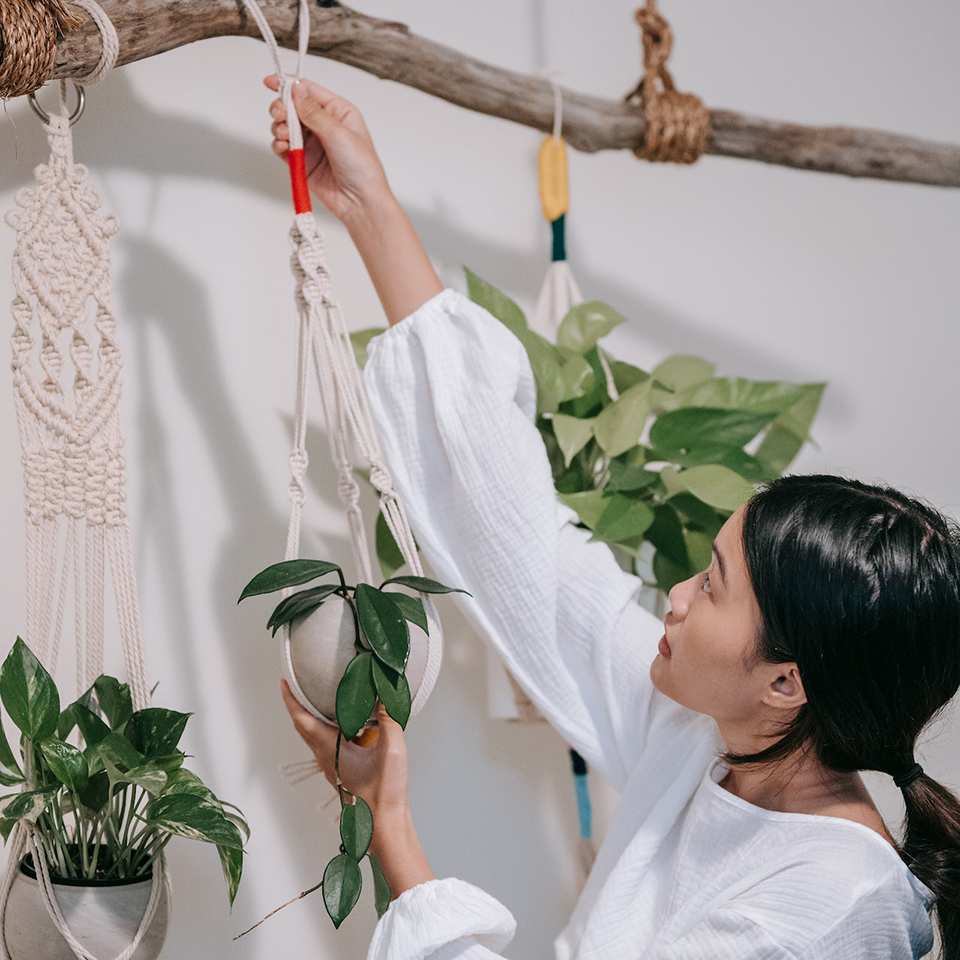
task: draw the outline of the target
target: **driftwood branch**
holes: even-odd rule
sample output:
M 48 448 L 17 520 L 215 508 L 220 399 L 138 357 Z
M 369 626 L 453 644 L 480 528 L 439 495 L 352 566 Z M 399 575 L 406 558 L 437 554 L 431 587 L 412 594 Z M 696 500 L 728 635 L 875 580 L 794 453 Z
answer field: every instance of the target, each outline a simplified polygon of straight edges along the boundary
M 349 64 L 382 78 L 408 85 L 465 108 L 520 123 L 546 132 L 553 128 L 553 94 L 547 80 L 501 69 L 414 34 L 401 23 L 376 19 L 327 0 L 323 6 L 312 7 L 310 53 Z M 708 153 L 822 172 L 960 188 L 960 145 L 931 142 L 880 131 L 843 127 L 810 127 L 750 117 L 728 110 L 712 109 Z M 99 0 L 118 30 L 121 48 L 119 64 L 137 61 L 195 41 L 218 36 L 260 36 L 238 0 Z M 612 149 L 632 149 L 642 142 L 645 126 L 642 112 L 635 106 L 564 90 L 563 134 L 572 147 L 588 152 Z M 63 40 L 58 49 L 54 77 L 82 76 L 96 65 L 101 47 L 94 22 L 89 20 Z M 296 4 L 291 0 L 260 0 L 281 45 L 296 48 Z

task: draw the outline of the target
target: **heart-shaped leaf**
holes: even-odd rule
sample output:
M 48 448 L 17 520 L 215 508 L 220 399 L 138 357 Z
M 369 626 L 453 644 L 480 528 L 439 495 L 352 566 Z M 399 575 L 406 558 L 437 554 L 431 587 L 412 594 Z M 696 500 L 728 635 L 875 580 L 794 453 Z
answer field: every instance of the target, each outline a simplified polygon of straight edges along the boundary
M 34 823 L 49 805 L 61 788 L 59 784 L 39 790 L 28 791 L 0 798 L 0 818 L 12 820 L 27 820 Z
M 10 717 L 27 739 L 35 741 L 52 736 L 57 728 L 60 712 L 59 696 L 53 679 L 22 639 L 18 637 L 0 670 L 0 698 Z
M 89 778 L 89 771 L 87 761 L 83 753 L 77 747 L 52 737 L 38 742 L 38 747 L 55 777 L 71 791 L 80 792 L 86 788 Z
M 147 808 L 145 818 L 146 822 L 176 835 L 212 843 L 228 848 L 242 850 L 242 840 L 236 826 L 227 819 L 218 807 L 199 797 L 189 794 L 181 793 L 162 796 L 152 801 Z
M 1 723 L 0 725 L 0 785 L 11 786 L 24 782 L 24 776 L 18 763 L 10 747 Z
M 147 758 L 163 756 L 174 752 L 191 714 L 157 707 L 148 707 L 133 714 L 126 728 L 127 736 L 134 747 Z

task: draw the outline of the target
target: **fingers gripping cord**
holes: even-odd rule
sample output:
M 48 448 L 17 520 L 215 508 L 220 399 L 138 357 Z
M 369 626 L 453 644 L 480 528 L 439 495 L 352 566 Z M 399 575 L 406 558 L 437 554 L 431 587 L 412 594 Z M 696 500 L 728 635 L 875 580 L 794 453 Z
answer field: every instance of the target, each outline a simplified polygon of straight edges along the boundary
M 27 586 L 26 639 L 50 673 L 54 673 L 70 594 L 73 598 L 78 694 L 90 686 L 103 669 L 105 574 L 109 564 L 124 660 L 135 710 L 150 704 L 130 532 L 126 513 L 122 426 L 120 416 L 120 357 L 111 302 L 110 239 L 118 228 L 113 217 L 100 215 L 101 197 L 86 181 L 87 170 L 73 161 L 72 137 L 61 85 L 61 115 L 49 117 L 46 126 L 51 152 L 48 163 L 35 168 L 36 185 L 20 190 L 6 221 L 17 233 L 13 264 L 14 289 L 13 382 L 24 469 Z M 0 939 L 7 954 L 5 917 L 8 899 L 24 853 L 32 853 L 42 898 L 54 923 L 78 960 L 97 960 L 72 934 L 57 901 L 43 849 L 34 832 L 20 822 L 12 834 L 7 869 L 0 892 Z M 94 0 L 77 0 L 77 5 L 92 14 L 104 40 L 100 64 L 84 82 L 97 82 L 117 58 L 116 32 Z M 167 884 L 162 856 L 155 861 L 150 897 L 135 938 L 115 960 L 129 960 L 151 924 Z
M 333 296 L 323 237 L 310 210 L 304 162 L 302 130 L 292 97 L 293 84 L 299 80 L 308 46 L 311 8 L 309 0 L 299 0 L 299 38 L 297 72 L 293 77 L 284 72 L 277 41 L 257 0 L 243 0 L 244 7 L 259 27 L 273 60 L 290 135 L 289 159 L 295 215 L 290 234 L 292 268 L 298 314 L 295 385 L 294 442 L 289 460 L 291 476 L 288 492 L 291 505 L 285 556 L 287 560 L 298 557 L 307 465 L 306 432 L 310 369 L 312 363 L 328 428 L 332 459 L 338 471 L 338 492 L 347 515 L 359 576 L 369 583 L 374 576 L 360 503 L 360 489 L 353 466 L 353 451 L 357 452 L 370 468 L 370 481 L 379 494 L 379 509 L 413 575 L 424 574 L 412 533 L 383 457 L 343 315 Z M 411 716 L 416 714 L 428 697 L 438 676 L 442 651 L 442 638 L 434 606 L 424 598 L 430 628 L 424 677 L 412 705 Z M 311 705 L 296 680 L 291 663 L 288 625 L 284 647 L 284 668 L 294 696 L 313 716 L 330 723 Z

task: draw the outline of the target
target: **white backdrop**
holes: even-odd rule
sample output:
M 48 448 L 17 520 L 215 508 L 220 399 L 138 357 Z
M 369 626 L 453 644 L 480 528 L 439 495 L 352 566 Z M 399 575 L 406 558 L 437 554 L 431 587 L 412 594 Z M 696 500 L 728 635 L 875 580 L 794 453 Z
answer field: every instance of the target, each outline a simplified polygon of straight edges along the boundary
M 171 846 L 176 891 L 167 958 L 363 957 L 373 924 L 370 896 L 335 934 L 317 895 L 290 907 L 238 944 L 229 939 L 286 898 L 316 882 L 338 843 L 322 783 L 290 790 L 277 778 L 277 763 L 304 756 L 277 697 L 278 651 L 262 629 L 269 603 L 234 605 L 247 577 L 283 554 L 294 318 L 285 237 L 290 218 L 285 171 L 268 151 L 267 52 L 253 40 L 212 40 L 119 70 L 89 94 L 88 111 L 75 130 L 75 148 L 123 226 L 114 243 L 116 299 L 126 365 L 124 402 L 130 506 L 150 667 L 159 704 L 196 712 L 184 739 L 196 768 L 218 793 L 243 807 L 254 830 L 240 893 L 230 916 L 214 850 L 180 841 Z M 960 191 L 846 179 L 708 157 L 692 168 L 651 167 L 626 154 L 572 155 L 568 251 L 586 297 L 608 300 L 630 318 L 609 340 L 613 351 L 647 366 L 676 351 L 713 358 L 725 374 L 830 381 L 811 447 L 796 468 L 885 479 L 960 515 L 956 418 L 960 388 L 953 366 L 960 351 Z M 957 59 L 960 7 L 948 0 L 928 0 L 905 21 L 902 7 L 872 0 L 771 4 L 756 0 L 664 4 L 678 34 L 673 67 L 681 88 L 695 90 L 712 106 L 807 123 L 854 124 L 960 143 Z M 487 720 L 481 647 L 446 603 L 447 662 L 434 696 L 409 733 L 415 815 L 435 870 L 483 885 L 513 909 L 520 925 L 510 956 L 546 960 L 575 896 L 575 811 L 565 749 L 548 729 Z M 310 59 L 308 72 L 364 108 L 393 183 L 445 281 L 461 288 L 464 263 L 532 308 L 550 252 L 535 185 L 538 134 L 324 60 Z M 401 19 L 419 33 L 511 69 L 560 69 L 565 86 L 611 98 L 624 94 L 640 75 L 639 46 L 630 3 L 511 0 L 451 4 L 446 0 L 363 0 L 363 12 Z M 0 507 L 5 536 L 0 561 L 0 645 L 4 650 L 24 624 L 21 477 L 10 393 L 0 412 Z M 21 99 L 0 120 L 0 197 L 4 210 L 46 152 L 40 127 Z M 341 556 L 348 542 L 317 422 L 304 551 L 317 556 Z M 322 213 L 337 294 L 355 328 L 384 322 L 360 263 L 339 226 Z M 924 753 L 928 768 L 956 786 L 960 781 L 958 740 L 947 722 Z M 893 821 L 900 815 L 891 785 L 880 781 L 876 792 Z M 1 271 L 0 302 L 13 298 L 8 269 Z M 14 236 L 2 228 L 0 255 L 10 257 Z

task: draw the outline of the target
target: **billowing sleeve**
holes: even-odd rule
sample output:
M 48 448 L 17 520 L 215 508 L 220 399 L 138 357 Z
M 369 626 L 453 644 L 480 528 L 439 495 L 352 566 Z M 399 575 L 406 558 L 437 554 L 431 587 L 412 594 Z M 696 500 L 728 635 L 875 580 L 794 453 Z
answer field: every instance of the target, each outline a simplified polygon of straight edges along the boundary
M 364 379 L 385 455 L 422 551 L 440 580 L 470 591 L 472 599 L 456 595 L 471 623 L 496 647 L 509 670 L 559 733 L 616 786 L 620 788 L 642 752 L 653 694 L 648 672 L 663 626 L 634 601 L 640 582 L 620 569 L 606 545 L 589 540 L 589 533 L 574 526 L 575 515 L 557 502 L 547 455 L 535 424 L 536 387 L 523 346 L 500 322 L 461 295 L 447 289 L 372 342 Z
M 368 960 L 491 960 L 502 960 L 499 953 L 511 940 L 515 931 L 515 919 L 499 902 L 478 888 L 458 879 L 450 878 L 425 882 L 406 891 L 395 900 L 377 926 L 368 953 Z

